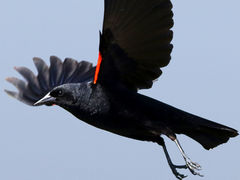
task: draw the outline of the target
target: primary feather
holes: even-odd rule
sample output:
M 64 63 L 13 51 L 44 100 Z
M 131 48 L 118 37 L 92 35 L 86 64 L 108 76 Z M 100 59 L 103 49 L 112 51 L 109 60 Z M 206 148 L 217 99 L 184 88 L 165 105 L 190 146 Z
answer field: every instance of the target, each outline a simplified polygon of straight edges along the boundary
M 38 72 L 37 77 L 32 71 L 25 67 L 16 67 L 15 70 L 21 74 L 27 82 L 14 77 L 8 78 L 6 80 L 15 86 L 18 90 L 18 92 L 11 91 L 5 90 L 9 95 L 29 105 L 33 106 L 35 102 L 36 102 L 43 97 L 55 87 L 63 84 L 70 83 L 77 83 L 89 81 L 93 80 L 95 70 L 95 66 L 94 68 L 91 63 L 84 61 L 77 62 L 76 60 L 70 58 L 66 58 L 63 63 L 57 56 L 50 56 L 50 66 L 49 68 L 42 59 L 34 57 L 33 60 Z

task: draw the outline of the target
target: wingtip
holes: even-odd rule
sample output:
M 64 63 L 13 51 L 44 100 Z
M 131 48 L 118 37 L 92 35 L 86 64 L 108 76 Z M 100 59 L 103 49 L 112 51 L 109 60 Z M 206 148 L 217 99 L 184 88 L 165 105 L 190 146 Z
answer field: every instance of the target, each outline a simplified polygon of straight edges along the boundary
M 9 92 L 9 90 L 4 89 L 4 92 L 8 94 Z
M 18 73 L 20 71 L 21 67 L 15 66 L 14 67 L 14 71 L 15 69 Z
M 17 93 L 13 91 L 11 91 L 4 89 L 4 92 L 8 94 L 10 96 L 15 98 Z
M 42 59 L 38 57 L 34 57 L 32 58 L 34 62 L 41 61 Z
M 53 56 L 50 56 L 50 62 L 55 61 L 63 62 L 62 61 L 58 56 L 51 55 Z
M 4 92 L 8 94 L 10 96 L 16 98 L 17 94 L 17 92 L 8 90 L 6 89 L 4 89 Z M 6 81 L 14 85 L 14 77 L 8 77 L 4 79 L 6 80 Z
M 15 78 L 16 79 L 15 77 L 8 77 L 4 79 L 6 80 L 6 81 L 12 84 L 13 84 Z
M 5 78 L 6 81 L 9 82 L 10 82 L 10 77 Z

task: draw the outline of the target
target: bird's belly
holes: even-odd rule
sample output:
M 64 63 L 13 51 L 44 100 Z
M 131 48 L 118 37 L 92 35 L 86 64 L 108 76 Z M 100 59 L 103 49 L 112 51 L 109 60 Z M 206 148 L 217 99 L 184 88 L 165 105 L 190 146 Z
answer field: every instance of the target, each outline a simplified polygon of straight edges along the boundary
M 148 141 L 152 141 L 156 134 L 152 128 L 148 126 L 145 122 L 138 119 L 131 118 L 127 118 L 123 116 L 99 116 L 97 117 L 93 117 L 85 119 L 81 119 L 85 122 L 95 127 L 111 132 L 118 135 L 134 139 Z M 156 132 L 160 135 L 161 133 L 160 131 Z

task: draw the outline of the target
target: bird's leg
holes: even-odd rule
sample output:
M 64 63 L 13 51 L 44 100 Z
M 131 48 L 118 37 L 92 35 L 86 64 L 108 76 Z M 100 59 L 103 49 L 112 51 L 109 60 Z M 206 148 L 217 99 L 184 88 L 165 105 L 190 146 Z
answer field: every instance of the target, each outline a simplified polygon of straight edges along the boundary
M 186 163 L 186 166 L 190 171 L 193 175 L 197 175 L 202 177 L 204 176 L 199 173 L 195 171 L 197 170 L 197 171 L 201 170 L 201 166 L 197 163 L 191 161 L 191 160 L 185 153 L 179 142 L 177 138 L 175 138 L 174 142 L 175 142 L 181 153 Z
M 182 179 L 186 177 L 188 177 L 184 175 L 179 173 L 177 170 L 178 169 L 187 169 L 187 166 L 185 165 L 174 165 L 172 162 L 166 147 L 164 140 L 161 138 L 159 142 L 158 140 L 158 144 L 162 146 L 166 157 L 168 163 L 173 173 L 176 177 L 176 178 L 181 180 Z

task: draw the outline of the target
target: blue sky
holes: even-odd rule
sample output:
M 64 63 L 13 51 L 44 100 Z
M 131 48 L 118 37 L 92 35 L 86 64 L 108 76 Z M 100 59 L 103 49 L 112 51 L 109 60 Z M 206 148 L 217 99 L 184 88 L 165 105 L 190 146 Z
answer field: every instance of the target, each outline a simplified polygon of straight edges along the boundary
M 2 89 L 15 89 L 5 81 L 5 78 L 11 76 L 21 77 L 13 70 L 13 66 L 25 66 L 35 70 L 32 61 L 32 57 L 38 56 L 49 62 L 49 56 L 56 55 L 61 58 L 70 57 L 80 60 L 88 60 L 96 64 L 98 52 L 99 32 L 102 26 L 103 10 L 103 1 L 70 0 L 66 1 L 50 1 L 10 0 L 8 1 L 0 1 L 0 68 L 1 85 L 0 102 L 1 106 L 0 135 L 0 179 L 9 180 L 81 180 L 100 180 L 113 179 L 118 180 L 147 179 L 151 180 L 160 179 L 169 180 L 174 178 L 168 166 L 161 147 L 149 142 L 142 142 L 122 137 L 94 128 L 80 121 L 67 112 L 57 107 L 42 107 L 36 108 L 27 106 L 9 97 L 4 93 Z M 150 90 L 144 90 L 140 92 L 181 109 L 240 130 L 240 117 L 239 113 L 240 101 L 240 69 L 240 58 L 239 49 L 240 35 L 239 10 L 240 4 L 238 0 L 227 1 L 208 0 L 197 1 L 186 0 L 173 2 L 175 19 L 172 60 L 168 67 L 163 69 L 163 74 Z M 212 180 L 239 179 L 239 161 L 240 137 L 232 139 L 227 143 L 211 151 L 206 151 L 198 144 L 186 136 L 178 136 L 185 151 L 192 159 L 202 165 L 204 178 L 196 177 L 185 171 L 191 180 L 206 179 Z M 174 143 L 165 138 L 171 155 L 175 163 L 184 163 Z

